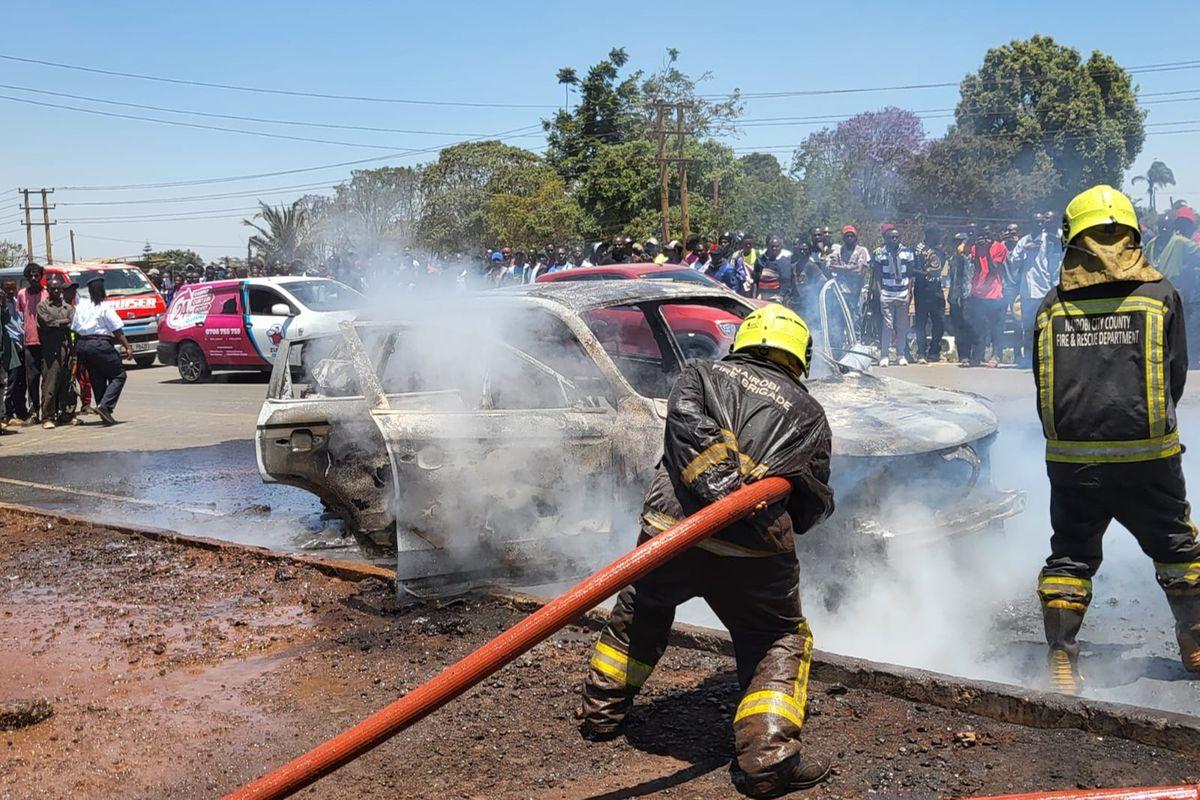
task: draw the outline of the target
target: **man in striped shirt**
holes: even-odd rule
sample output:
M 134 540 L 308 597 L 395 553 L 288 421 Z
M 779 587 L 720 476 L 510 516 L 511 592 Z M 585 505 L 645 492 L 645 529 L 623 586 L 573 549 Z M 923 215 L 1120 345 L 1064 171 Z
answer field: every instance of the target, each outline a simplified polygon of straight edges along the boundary
M 910 328 L 909 309 L 915 265 L 915 258 L 912 250 L 902 246 L 899 230 L 892 223 L 886 223 L 880 227 L 885 244 L 875 250 L 872 257 L 872 283 L 879 292 L 882 321 L 880 366 L 888 367 L 890 350 L 894 346 L 899 366 L 907 365 L 907 339 Z

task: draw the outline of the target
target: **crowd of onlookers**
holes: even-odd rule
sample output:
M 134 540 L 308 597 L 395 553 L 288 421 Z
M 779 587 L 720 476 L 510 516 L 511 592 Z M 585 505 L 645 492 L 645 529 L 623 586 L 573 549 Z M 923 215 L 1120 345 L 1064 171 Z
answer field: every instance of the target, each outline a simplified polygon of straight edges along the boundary
M 122 360 L 131 357 L 130 346 L 122 331 L 123 324 L 107 296 L 102 273 L 90 274 L 82 287 L 59 270 L 47 273 L 42 265 L 32 262 L 24 267 L 22 286 L 14 279 L 0 280 L 0 433 L 11 428 L 38 425 L 50 430 L 60 424 L 80 422 L 80 416 L 95 414 L 104 425 L 116 424 L 112 414 L 126 380 Z
M 879 226 L 880 245 L 872 249 L 862 244 L 855 225 L 843 225 L 837 236 L 825 226 L 794 237 L 787 247 L 782 236 L 770 235 L 761 243 L 748 233 L 734 230 L 711 241 L 698 236 L 661 245 L 654 237 L 639 243 L 628 236 L 571 248 L 548 245 L 533 253 L 502 248 L 488 251 L 472 265 L 454 259 L 448 272 L 460 282 L 481 287 L 532 282 L 543 274 L 584 267 L 629 263 L 652 263 L 683 266 L 699 271 L 738 294 L 781 302 L 816 323 L 819 290 L 830 281 L 837 283 L 860 339 L 880 349 L 880 365 L 936 362 L 952 356 L 965 366 L 996 366 L 1002 363 L 1030 366 L 1033 322 L 1042 299 L 1056 283 L 1063 254 L 1059 216 L 1050 210 L 1034 213 L 1028 223 L 908 226 L 910 237 L 894 223 Z M 1185 206 L 1158 216 L 1156 228 L 1144 230 L 1142 243 L 1149 258 L 1177 287 L 1188 311 L 1189 332 L 1200 338 L 1200 238 L 1195 211 Z M 448 271 L 434 259 L 411 261 L 415 284 L 425 275 Z

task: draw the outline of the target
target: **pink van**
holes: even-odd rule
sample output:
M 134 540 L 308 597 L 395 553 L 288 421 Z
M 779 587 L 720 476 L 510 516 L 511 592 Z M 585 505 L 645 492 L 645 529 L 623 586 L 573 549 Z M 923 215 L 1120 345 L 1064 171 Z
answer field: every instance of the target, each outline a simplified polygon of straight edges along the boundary
M 362 295 L 345 285 L 331 279 L 297 276 L 224 280 L 183 285 L 175 291 L 168 309 L 158 325 L 158 358 L 164 364 L 177 366 L 182 381 L 193 383 L 205 380 L 216 370 L 245 370 L 269 372 L 284 338 L 336 331 L 339 323 L 355 317 L 364 300 Z

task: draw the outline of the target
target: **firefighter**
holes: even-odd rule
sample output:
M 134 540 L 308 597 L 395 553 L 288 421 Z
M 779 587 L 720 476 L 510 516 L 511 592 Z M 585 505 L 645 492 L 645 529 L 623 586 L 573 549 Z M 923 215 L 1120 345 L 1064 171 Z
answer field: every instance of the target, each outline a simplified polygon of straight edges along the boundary
M 1064 255 L 1060 279 L 1040 304 L 1034 330 L 1034 358 L 1038 408 L 1046 440 L 1046 460 L 1051 489 L 1051 554 L 1042 570 L 1038 587 L 1048 644 L 1051 685 L 1059 691 L 1076 694 L 1080 685 L 1077 636 L 1092 596 L 1092 579 L 1102 560 L 1102 537 L 1113 518 L 1130 530 L 1153 564 L 1174 616 L 1183 665 L 1190 671 L 1200 672 L 1200 548 L 1186 498 L 1176 411 L 1186 380 L 1187 349 L 1180 297 L 1170 282 L 1148 262 L 1141 248 L 1139 223 L 1129 198 L 1104 184 L 1077 195 L 1066 208 L 1062 232 Z
M 805 714 L 812 636 L 800 606 L 798 563 L 792 535 L 804 533 L 831 513 L 834 505 L 829 479 L 831 434 L 823 409 L 804 387 L 813 348 L 808 327 L 797 314 L 778 304 L 770 304 L 749 314 L 738 329 L 731 354 L 716 362 L 697 362 L 685 366 L 669 398 L 663 454 L 646 494 L 639 541 L 644 541 L 747 483 L 769 476 L 788 477 L 793 487 L 789 497 L 720 532 L 625 589 L 619 595 L 609 623 L 596 644 L 583 690 L 581 732 L 591 740 L 617 736 L 636 695 L 664 651 L 677 606 L 693 597 L 703 597 L 732 635 L 742 699 L 733 718 L 735 758 L 730 770 L 739 789 L 753 796 L 766 796 L 815 785 L 829 776 L 827 760 L 801 755 L 799 737 Z

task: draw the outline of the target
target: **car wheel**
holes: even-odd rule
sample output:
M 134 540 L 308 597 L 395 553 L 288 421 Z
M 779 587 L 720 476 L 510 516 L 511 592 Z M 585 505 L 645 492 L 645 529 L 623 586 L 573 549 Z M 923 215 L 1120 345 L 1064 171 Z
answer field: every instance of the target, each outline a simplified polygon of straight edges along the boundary
M 135 356 L 135 362 L 138 367 L 143 368 L 151 366 L 155 363 L 156 356 L 152 354 L 150 355 Z
M 686 361 L 707 361 L 716 360 L 719 356 L 717 343 L 708 337 L 701 335 L 691 335 L 681 342 L 681 348 Z
M 177 359 L 177 366 L 181 379 L 187 383 L 195 383 L 207 380 L 211 373 L 203 353 L 199 346 L 192 342 L 184 342 L 179 349 Z

